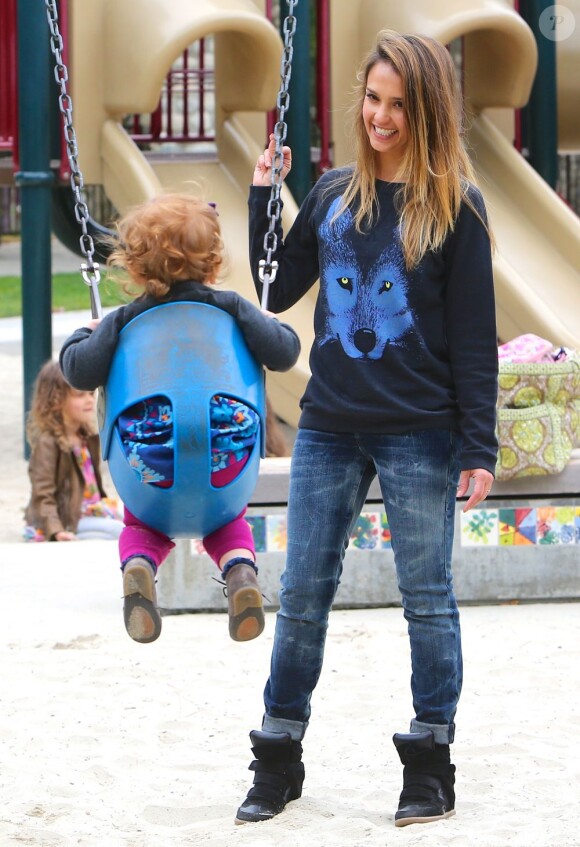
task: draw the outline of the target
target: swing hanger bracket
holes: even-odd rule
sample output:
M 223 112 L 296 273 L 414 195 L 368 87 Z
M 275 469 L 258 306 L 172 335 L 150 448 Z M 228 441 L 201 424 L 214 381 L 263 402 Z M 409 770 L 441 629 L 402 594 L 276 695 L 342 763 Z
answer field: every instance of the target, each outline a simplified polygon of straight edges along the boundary
M 80 267 L 83 280 L 87 285 L 91 286 L 99 283 L 101 278 L 100 271 L 100 267 L 99 263 L 93 263 L 89 264 L 85 263 L 81 263 Z
M 279 264 L 277 260 L 273 260 L 269 264 L 266 259 L 261 259 L 259 262 L 258 271 L 258 275 L 261 282 L 266 284 L 274 282 L 277 274 Z

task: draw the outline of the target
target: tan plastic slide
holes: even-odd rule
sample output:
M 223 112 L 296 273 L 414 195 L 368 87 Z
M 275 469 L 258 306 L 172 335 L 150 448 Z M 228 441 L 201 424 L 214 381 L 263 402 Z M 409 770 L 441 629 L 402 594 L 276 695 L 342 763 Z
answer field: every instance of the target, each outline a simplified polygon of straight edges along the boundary
M 524 333 L 533 332 L 552 341 L 556 345 L 580 348 L 580 223 L 577 217 L 530 166 L 484 114 L 473 120 L 469 136 L 470 148 L 475 161 L 479 184 L 484 196 L 497 244 L 494 268 L 497 305 L 498 331 L 503 341 Z
M 76 77 L 75 102 L 82 109 L 77 125 L 87 182 L 102 182 L 110 198 L 120 211 L 165 189 L 190 190 L 217 203 L 231 268 L 226 284 L 256 303 L 247 256 L 247 193 L 256 158 L 263 144 L 262 130 L 252 133 L 248 112 L 262 113 L 273 105 L 278 87 L 281 40 L 252 0 L 123 0 L 94 0 L 88 10 L 83 0 L 74 0 L 73 15 Z M 337 166 L 348 161 L 343 105 L 361 55 L 371 46 L 377 30 L 387 26 L 403 31 L 429 34 L 445 43 L 463 35 L 465 46 L 464 78 L 467 103 L 474 114 L 469 139 L 497 242 L 495 265 L 499 329 L 502 341 L 525 332 L 535 332 L 559 344 L 580 348 L 580 222 L 525 162 L 482 112 L 491 107 L 515 108 L 526 103 L 535 71 L 536 51 L 533 35 L 519 16 L 503 0 L 413 0 L 412 4 L 393 0 L 342 0 L 331 4 L 333 87 L 333 134 Z M 124 113 L 153 111 L 164 78 L 172 63 L 188 44 L 212 33 L 216 39 L 216 157 L 212 160 L 196 157 L 145 158 L 119 123 Z M 278 415 L 295 426 L 299 415 L 298 401 L 309 377 L 308 354 L 313 338 L 315 289 L 284 316 L 299 332 L 303 349 L 298 365 L 288 374 L 268 374 L 268 391 Z M 287 231 L 298 209 L 285 188 L 283 225 Z M 86 40 L 87 25 L 96 37 Z

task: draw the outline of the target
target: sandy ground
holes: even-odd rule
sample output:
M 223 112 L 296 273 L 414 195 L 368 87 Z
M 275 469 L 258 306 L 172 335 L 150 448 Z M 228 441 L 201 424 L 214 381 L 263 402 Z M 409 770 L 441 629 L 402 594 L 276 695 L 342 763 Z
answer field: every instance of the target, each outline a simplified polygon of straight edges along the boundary
M 408 641 L 400 609 L 337 611 L 332 614 L 324 671 L 313 701 L 313 719 L 305 740 L 306 779 L 303 797 L 272 822 L 235 827 L 232 819 L 251 782 L 248 732 L 259 726 L 275 617 L 269 613 L 265 634 L 255 642 L 237 645 L 228 638 L 226 614 L 165 616 L 162 637 L 153 645 L 137 645 L 126 636 L 122 623 L 120 587 L 114 542 L 30 545 L 20 543 L 21 515 L 28 493 L 22 429 L 22 366 L 17 325 L 1 322 L 0 359 L 3 447 L 0 505 L 0 567 L 2 571 L 0 758 L 0 846 L 77 847 L 238 847 L 311 847 L 384 847 L 388 845 L 468 847 L 577 847 L 580 843 L 576 813 L 580 780 L 580 606 L 572 603 L 466 607 L 462 609 L 466 674 L 453 753 L 457 769 L 457 817 L 428 826 L 394 827 L 394 813 L 401 784 L 401 769 L 390 736 L 407 729 L 410 716 Z
M 457 771 L 457 816 L 447 821 L 398 830 L 394 818 L 402 770 L 391 742 L 392 732 L 405 730 L 409 719 L 408 644 L 401 613 L 397 608 L 333 612 L 324 671 L 313 701 L 313 719 L 305 740 L 306 778 L 303 797 L 272 822 L 235 827 L 234 814 L 250 783 L 248 731 L 260 723 L 262 691 L 270 655 L 274 616 L 269 613 L 265 634 L 256 641 L 239 645 L 229 640 L 225 614 L 165 616 L 161 638 L 152 645 L 136 645 L 124 633 L 113 542 L 86 542 L 82 545 L 0 545 L 4 607 L 1 623 L 1 787 L 0 845 L 178 847 L 201 844 L 216 847 L 289 845 L 295 847 L 382 847 L 399 844 L 439 847 L 570 847 L 580 844 L 576 811 L 580 776 L 580 710 L 577 697 L 580 660 L 580 620 L 575 603 L 470 607 L 462 609 L 466 673 L 454 754 Z

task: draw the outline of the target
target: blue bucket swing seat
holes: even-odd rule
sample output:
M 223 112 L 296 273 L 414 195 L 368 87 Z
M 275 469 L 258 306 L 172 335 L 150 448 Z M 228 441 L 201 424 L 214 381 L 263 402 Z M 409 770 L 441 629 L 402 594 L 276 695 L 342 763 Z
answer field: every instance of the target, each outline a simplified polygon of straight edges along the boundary
M 103 459 L 107 461 L 113 482 L 123 503 L 141 521 L 173 538 L 199 538 L 211 533 L 237 516 L 250 500 L 257 481 L 260 458 L 265 455 L 265 393 L 263 369 L 248 349 L 242 332 L 232 316 L 219 308 L 203 303 L 178 302 L 159 305 L 131 320 L 121 332 L 106 385 L 99 398 L 99 426 Z M 174 483 L 166 488 L 142 482 L 127 460 L 116 424 L 120 414 L 131 405 L 156 395 L 167 397 L 172 404 L 174 435 Z M 225 487 L 218 488 L 211 485 L 210 399 L 216 394 L 232 397 L 253 408 L 260 418 L 260 437 L 241 473 Z

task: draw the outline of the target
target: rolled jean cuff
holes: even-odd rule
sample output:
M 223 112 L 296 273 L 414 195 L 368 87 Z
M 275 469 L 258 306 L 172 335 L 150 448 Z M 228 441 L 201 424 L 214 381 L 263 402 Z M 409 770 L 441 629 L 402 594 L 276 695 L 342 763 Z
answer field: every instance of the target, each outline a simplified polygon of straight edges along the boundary
M 434 742 L 437 744 L 447 745 L 453 743 L 455 734 L 455 723 L 447 725 L 423 723 L 413 719 L 410 726 L 410 733 L 416 733 L 428 731 L 432 731 L 434 736 Z
M 289 733 L 293 741 L 302 741 L 304 736 L 309 722 L 304 722 L 272 717 L 264 713 L 262 725 L 262 730 L 270 732 Z

